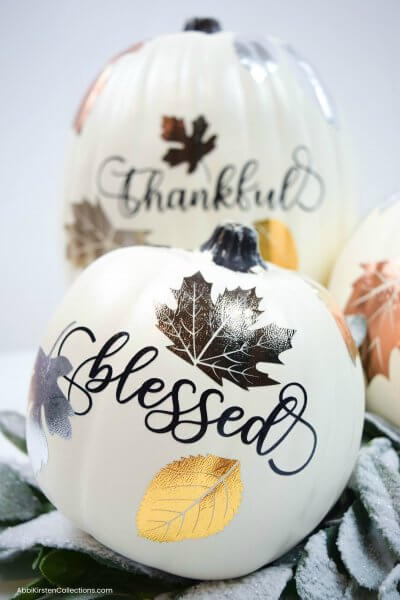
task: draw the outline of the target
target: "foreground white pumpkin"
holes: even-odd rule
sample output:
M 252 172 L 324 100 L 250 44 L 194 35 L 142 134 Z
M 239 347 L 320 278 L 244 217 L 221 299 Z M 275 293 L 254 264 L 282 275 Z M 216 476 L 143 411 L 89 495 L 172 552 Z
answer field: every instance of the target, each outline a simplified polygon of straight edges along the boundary
M 363 418 L 363 378 L 356 347 L 340 313 L 331 312 L 328 292 L 290 272 L 262 262 L 257 252 L 255 231 L 235 224 L 219 227 L 200 252 L 154 247 L 121 249 L 102 257 L 81 274 L 69 291 L 47 330 L 35 365 L 28 415 L 28 447 L 41 488 L 62 512 L 104 544 L 133 559 L 184 576 L 209 579 L 238 576 L 251 571 L 286 552 L 314 528 L 336 500 L 348 480 L 359 447 Z
M 70 265 L 80 268 L 113 247 L 147 243 L 196 248 L 222 219 L 233 219 L 255 226 L 259 233 L 263 258 L 285 267 L 299 270 L 320 281 L 326 281 L 337 253 L 353 225 L 355 195 L 346 139 L 329 99 L 313 69 L 286 44 L 276 39 L 221 32 L 216 21 L 196 19 L 187 26 L 192 30 L 163 36 L 137 44 L 108 64 L 85 97 L 75 122 L 65 189 L 67 258 Z
M 367 405 L 370 410 L 386 418 L 400 426 L 400 234 L 400 196 L 393 197 L 384 205 L 374 209 L 356 230 L 341 253 L 334 270 L 329 288 L 346 314 L 361 314 L 366 319 L 368 331 L 362 346 L 362 357 L 367 380 Z

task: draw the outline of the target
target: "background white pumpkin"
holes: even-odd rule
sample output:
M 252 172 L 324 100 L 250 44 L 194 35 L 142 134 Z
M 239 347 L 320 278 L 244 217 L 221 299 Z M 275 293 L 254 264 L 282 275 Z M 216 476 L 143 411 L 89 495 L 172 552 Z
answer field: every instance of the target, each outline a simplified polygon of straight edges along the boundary
M 363 344 L 361 352 L 367 380 L 367 405 L 370 410 L 386 418 L 400 426 L 400 242 L 400 197 L 397 193 L 384 204 L 374 209 L 359 226 L 348 241 L 338 259 L 330 283 L 330 290 L 346 314 L 362 314 L 367 322 L 367 336 Z
M 136 44 L 110 62 L 89 91 L 76 117 L 66 179 L 65 202 L 66 253 L 70 264 L 79 268 L 110 249 L 123 245 L 150 243 L 195 248 L 221 220 L 229 219 L 257 226 L 263 258 L 285 267 L 299 270 L 325 283 L 337 253 L 353 225 L 356 199 L 346 138 L 328 96 L 311 66 L 280 40 L 218 31 L 218 23 L 209 19 L 195 19 L 187 26 L 193 30 L 163 36 Z
M 84 271 L 71 287 L 48 328 L 35 366 L 28 413 L 28 448 L 41 487 L 55 505 L 82 528 L 113 549 L 133 559 L 184 576 L 209 579 L 238 576 L 251 571 L 284 553 L 312 530 L 329 510 L 346 484 L 356 458 L 362 430 L 364 402 L 363 376 L 357 351 L 342 314 L 332 314 L 327 291 L 293 273 L 259 261 L 254 230 L 235 225 L 219 227 L 201 252 L 155 247 L 135 247 L 106 254 Z M 208 426 L 201 430 L 205 415 L 207 409 Z M 173 401 L 169 393 L 180 388 Z

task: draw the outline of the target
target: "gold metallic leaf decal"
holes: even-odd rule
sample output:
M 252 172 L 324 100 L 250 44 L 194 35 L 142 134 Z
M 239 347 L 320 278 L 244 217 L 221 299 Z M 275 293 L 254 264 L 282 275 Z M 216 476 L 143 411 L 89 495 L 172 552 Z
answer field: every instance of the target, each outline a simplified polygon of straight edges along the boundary
M 137 515 L 137 526 L 139 535 L 153 541 L 162 542 L 171 542 L 208 537 L 224 529 L 238 511 L 243 487 L 241 482 L 239 461 L 208 454 L 188 457 L 177 460 L 163 467 L 152 480 L 144 496 Z
M 333 297 L 326 288 L 314 281 L 307 279 L 305 281 L 314 289 L 318 296 L 324 303 L 335 320 L 346 345 L 349 354 L 354 364 L 356 363 L 356 359 L 358 355 L 358 349 L 350 330 L 347 324 L 343 313 L 340 309 Z
M 361 347 L 361 354 L 364 367 L 369 381 L 376 375 L 381 374 L 389 378 L 389 368 L 390 358 L 393 348 L 400 347 L 400 259 L 393 259 L 374 263 L 362 264 L 363 273 L 353 284 L 352 293 L 345 308 L 345 314 L 361 314 L 367 319 L 367 335 Z
M 288 269 L 297 270 L 298 266 L 298 258 L 296 246 L 294 239 L 288 227 L 282 222 L 276 219 L 266 219 L 266 220 L 254 222 L 254 226 L 259 234 L 259 243 L 261 254 L 264 260 L 268 261 Z

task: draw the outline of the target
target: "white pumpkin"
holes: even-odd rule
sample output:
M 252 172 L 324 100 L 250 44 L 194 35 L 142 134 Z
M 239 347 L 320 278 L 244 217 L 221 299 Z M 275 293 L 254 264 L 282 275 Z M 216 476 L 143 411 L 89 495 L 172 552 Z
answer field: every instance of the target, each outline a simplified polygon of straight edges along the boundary
M 182 576 L 211 579 L 241 576 L 278 557 L 311 532 L 337 499 L 349 478 L 359 447 L 363 421 L 364 393 L 362 372 L 356 348 L 342 315 L 331 310 L 327 291 L 293 273 L 260 261 L 255 231 L 237 224 L 219 227 L 200 252 L 148 246 L 115 250 L 92 264 L 73 284 L 49 326 L 35 364 L 28 414 L 28 448 L 40 486 L 57 508 L 97 539 L 127 557 Z
M 134 244 L 163 244 L 192 249 L 197 247 L 221 220 L 228 219 L 255 226 L 259 233 L 262 257 L 286 268 L 298 269 L 316 280 L 326 282 L 336 255 L 354 224 L 355 194 L 346 138 L 330 101 L 313 69 L 286 44 L 274 38 L 260 38 L 219 31 L 215 20 L 193 20 L 184 32 L 163 36 L 137 44 L 108 64 L 85 97 L 75 121 L 66 180 L 65 203 L 66 254 L 69 265 L 81 268 L 109 249 Z
M 374 209 L 355 231 L 341 253 L 333 272 L 330 284 L 330 290 L 346 314 L 361 314 L 367 321 L 367 335 L 363 343 L 361 352 L 367 381 L 367 405 L 370 410 L 386 418 L 400 426 L 400 239 L 399 231 L 400 215 L 400 195 L 394 195 L 387 203 Z

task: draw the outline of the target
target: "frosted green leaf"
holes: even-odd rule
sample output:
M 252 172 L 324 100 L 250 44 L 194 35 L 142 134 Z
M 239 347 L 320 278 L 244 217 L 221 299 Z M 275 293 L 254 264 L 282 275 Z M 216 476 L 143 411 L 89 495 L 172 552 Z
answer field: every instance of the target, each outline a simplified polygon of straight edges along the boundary
M 376 591 L 370 591 L 357 585 L 355 581 L 351 581 L 349 585 L 346 590 L 343 600 L 377 600 Z M 323 600 L 329 600 L 328 598 Z
M 400 465 L 399 460 L 399 456 L 393 448 L 390 440 L 386 438 L 381 437 L 377 438 L 374 438 L 361 449 L 358 457 L 357 462 L 347 486 L 354 491 L 358 492 L 358 488 L 356 480 L 356 473 L 359 460 L 363 457 L 365 451 L 380 458 L 381 461 L 393 470 L 398 471 Z
M 385 436 L 391 440 L 392 444 L 396 447 L 400 447 L 400 429 L 385 419 L 377 415 L 372 414 L 367 412 L 365 415 L 365 422 L 364 429 L 367 435 L 369 435 L 372 437 Z
M 22 551 L 31 549 L 38 546 L 79 551 L 88 554 L 96 560 L 107 566 L 134 573 L 146 575 L 167 581 L 180 583 L 183 579 L 146 566 L 126 558 L 106 547 L 92 537 L 76 527 L 58 511 L 53 511 L 22 524 L 8 528 L 0 532 L 0 549 L 13 549 Z
M 372 590 L 377 590 L 389 571 L 394 567 L 395 558 L 388 548 L 384 539 L 369 518 L 368 514 L 360 501 L 357 500 L 345 514 L 339 529 L 337 544 L 344 564 L 349 572 L 359 585 Z
M 18 473 L 5 463 L 0 463 L 0 523 L 19 523 L 33 518 L 40 514 L 43 510 L 42 504 L 29 486 L 21 478 Z
M 0 411 L 0 430 L 6 438 L 23 452 L 27 452 L 25 436 L 25 418 L 19 413 L 11 411 Z
M 352 598 L 346 593 L 349 583 L 346 577 L 340 573 L 335 562 L 328 556 L 327 540 L 328 542 L 326 531 L 322 530 L 310 538 L 305 547 L 305 553 L 298 566 L 296 574 L 296 586 L 298 594 L 302 600 L 342 600 L 347 597 Z
M 218 598 L 218 600 L 242 600 L 246 599 L 257 600 L 279 600 L 281 595 L 292 575 L 292 569 L 284 565 L 267 567 L 245 577 L 232 580 L 205 582 L 190 588 L 176 596 L 177 599 L 192 600 L 209 600 Z
M 283 565 L 286 566 L 295 566 L 298 562 L 304 550 L 304 544 L 301 543 L 296 546 L 280 557 L 275 561 L 274 560 L 274 565 L 277 566 Z
M 374 524 L 386 540 L 395 554 L 400 558 L 400 473 L 390 466 L 391 462 L 387 460 L 390 448 L 390 441 L 381 437 L 361 449 L 354 473 L 355 483 L 362 502 Z
M 400 564 L 398 564 L 389 574 L 383 582 L 379 590 L 378 597 L 379 600 L 398 600 L 400 596 Z

